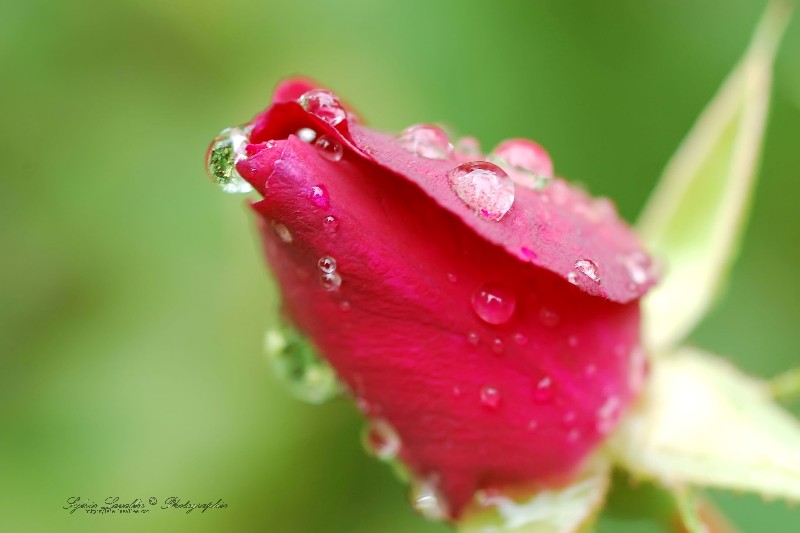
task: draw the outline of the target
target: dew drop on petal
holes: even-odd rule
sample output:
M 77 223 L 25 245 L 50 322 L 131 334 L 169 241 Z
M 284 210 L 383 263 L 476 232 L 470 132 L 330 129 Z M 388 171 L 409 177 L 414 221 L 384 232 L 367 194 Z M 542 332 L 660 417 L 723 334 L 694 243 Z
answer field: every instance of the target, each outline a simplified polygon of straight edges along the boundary
M 574 425 L 577 419 L 577 413 L 574 411 L 570 410 L 565 413 L 563 417 L 563 423 L 568 427 L 570 427 Z
M 466 136 L 457 140 L 455 144 L 454 151 L 457 155 L 467 158 L 474 159 L 478 159 L 482 157 L 481 147 L 479 141 L 474 137 Z
M 549 377 L 542 377 L 536 385 L 534 391 L 534 399 L 538 402 L 542 403 L 551 401 L 554 395 L 552 379 Z
M 323 134 L 315 143 L 315 146 L 319 154 L 324 158 L 330 161 L 336 162 L 341 160 L 343 155 L 344 150 L 341 143 Z
M 458 279 L 456 275 L 452 273 L 448 273 L 447 276 L 448 282 L 449 280 L 452 284 L 453 283 L 457 282 L 457 278 Z
M 316 131 L 311 128 L 301 128 L 296 133 L 297 137 L 302 141 L 306 143 L 310 143 L 314 141 L 317 135 Z
M 320 208 L 328 208 L 330 205 L 330 198 L 328 193 L 326 189 L 323 185 L 312 186 L 308 195 L 309 198 L 314 205 Z
M 497 409 L 500 405 L 501 401 L 501 396 L 498 390 L 494 387 L 488 386 L 484 386 L 480 392 L 480 401 L 483 406 L 489 409 L 493 410 Z
M 292 242 L 293 238 L 289 229 L 285 225 L 278 223 L 273 222 L 272 226 L 275 233 L 281 241 L 288 244 Z
M 511 139 L 501 143 L 492 153 L 491 158 L 505 168 L 514 182 L 529 189 L 540 190 L 546 187 L 553 176 L 553 166 L 549 155 L 541 146 L 534 142 L 526 139 Z
M 351 305 L 349 301 L 345 300 L 339 304 L 340 311 L 346 312 L 350 310 L 351 309 Z
M 310 403 L 318 404 L 330 399 L 339 394 L 342 389 L 333 370 L 324 360 L 320 358 L 313 346 L 295 329 L 286 326 L 268 331 L 265 337 L 265 350 L 267 358 L 277 375 L 285 381 L 294 395 L 301 399 Z
M 650 277 L 650 262 L 648 256 L 644 253 L 640 251 L 634 251 L 632 253 L 620 256 L 619 260 L 625 268 L 632 282 L 636 285 L 642 285 L 646 283 Z
M 235 167 L 236 163 L 247 157 L 246 148 L 249 143 L 249 127 L 232 127 L 224 130 L 211 142 L 206 155 L 207 172 L 212 181 L 216 183 L 225 193 L 247 193 L 253 190 L 251 185 L 241 177 Z
M 478 345 L 480 340 L 477 332 L 469 332 L 467 336 L 467 340 L 471 345 L 476 346 Z
M 484 321 L 493 325 L 499 325 L 508 322 L 514 313 L 516 306 L 516 299 L 512 291 L 502 286 L 490 283 L 487 283 L 478 288 L 473 294 L 471 299 L 472 307 L 476 314 Z
M 577 285 L 578 283 L 577 278 L 577 274 L 574 272 L 570 271 L 567 275 L 567 280 L 570 284 Z
M 366 450 L 371 454 L 381 460 L 390 461 L 396 458 L 401 446 L 401 442 L 399 436 L 389 423 L 381 419 L 375 419 L 367 422 L 362 433 L 362 442 Z
M 528 338 L 524 335 L 521 333 L 516 333 L 513 338 L 516 343 L 521 346 L 529 344 L 528 343 Z
M 320 282 L 323 288 L 327 291 L 333 291 L 338 290 L 342 283 L 342 279 L 340 275 L 336 272 L 332 272 L 323 274 L 320 278 Z
M 504 342 L 499 338 L 495 338 L 492 342 L 492 351 L 496 354 L 501 354 L 503 353 L 505 349 Z
M 621 404 L 619 398 L 615 396 L 611 396 L 606 400 L 598 410 L 597 415 L 596 428 L 598 432 L 603 435 L 610 433 L 619 418 L 621 409 Z
M 576 269 L 592 281 L 596 283 L 600 281 L 599 269 L 597 265 L 594 261 L 587 259 L 580 259 L 574 265 Z
M 560 316 L 554 311 L 546 307 L 541 307 L 539 314 L 539 322 L 544 326 L 548 328 L 553 328 L 557 327 L 560 322 Z
M 335 233 L 338 227 L 338 220 L 333 216 L 328 216 L 324 217 L 323 222 L 323 228 L 329 233 Z
M 444 520 L 448 517 L 449 511 L 447 502 L 439 492 L 434 479 L 417 480 L 413 480 L 409 497 L 411 504 L 415 511 L 427 519 L 439 521 Z
M 398 142 L 402 148 L 411 153 L 423 158 L 441 160 L 448 159 L 452 154 L 453 148 L 448 135 L 444 130 L 436 126 L 428 124 L 420 124 L 409 127 L 400 134 Z
M 530 420 L 527 426 L 527 429 L 532 432 L 537 430 L 539 426 L 539 424 L 537 420 L 533 419 L 534 420 Z
M 567 437 L 568 442 L 572 443 L 576 443 L 580 438 L 581 434 L 580 430 L 576 428 L 574 428 L 568 432 Z
M 319 89 L 312 89 L 304 94 L 298 99 L 298 103 L 308 112 L 332 126 L 336 126 L 346 118 L 347 114 L 336 96 L 331 92 Z
M 336 270 L 337 266 L 336 261 L 333 257 L 329 256 L 322 256 L 318 261 L 318 266 L 321 272 L 328 274 L 332 273 Z
M 448 174 L 449 183 L 451 188 L 460 199 L 484 218 L 491 220 L 498 221 L 503 218 L 513 205 L 515 194 L 514 183 L 508 175 L 498 166 L 488 162 L 479 161 L 462 164 L 452 170 Z

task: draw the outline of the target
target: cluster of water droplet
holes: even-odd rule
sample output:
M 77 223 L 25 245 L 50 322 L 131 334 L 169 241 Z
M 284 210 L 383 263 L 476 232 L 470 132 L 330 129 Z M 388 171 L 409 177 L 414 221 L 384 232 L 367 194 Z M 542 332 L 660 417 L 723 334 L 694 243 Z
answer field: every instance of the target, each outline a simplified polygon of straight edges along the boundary
M 334 291 L 338 290 L 342 283 L 342 279 L 340 275 L 337 271 L 337 264 L 335 259 L 330 256 L 324 256 L 319 259 L 318 264 L 319 271 L 321 272 L 320 283 L 325 291 Z
M 206 162 L 207 172 L 212 181 L 219 185 L 224 192 L 231 193 L 247 193 L 252 191 L 252 186 L 240 176 L 234 165 L 246 157 L 245 149 L 249 142 L 251 127 L 247 126 L 238 126 L 225 129 L 211 142 L 207 152 Z
M 401 446 L 401 441 L 397 433 L 387 421 L 382 419 L 374 419 L 367 422 L 362 433 L 362 443 L 367 451 L 379 459 L 385 461 L 392 461 L 396 458 Z
M 279 377 L 285 380 L 293 394 L 299 398 L 310 403 L 317 404 L 322 403 L 338 395 L 342 389 L 332 368 L 320 357 L 315 349 L 302 334 L 287 325 L 268 331 L 265 337 L 265 346 L 266 356 Z

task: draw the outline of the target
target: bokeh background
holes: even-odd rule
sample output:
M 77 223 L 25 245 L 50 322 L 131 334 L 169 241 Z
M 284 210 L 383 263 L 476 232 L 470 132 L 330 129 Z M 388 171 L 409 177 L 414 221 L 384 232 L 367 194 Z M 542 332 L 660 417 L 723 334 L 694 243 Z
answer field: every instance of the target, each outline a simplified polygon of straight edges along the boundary
M 314 408 L 293 400 L 267 366 L 262 350 L 263 331 L 274 318 L 275 293 L 262 259 L 251 216 L 241 197 L 223 195 L 204 175 L 203 157 L 209 140 L 223 127 L 243 122 L 264 107 L 277 80 L 298 72 L 316 78 L 340 93 L 375 127 L 394 131 L 416 122 L 438 121 L 478 136 L 487 149 L 510 135 L 534 138 L 550 149 L 558 172 L 616 200 L 625 218 L 633 221 L 669 156 L 743 50 L 765 3 L 757 0 L 643 2 L 406 0 L 402 2 L 334 1 L 77 0 L 70 2 L 30 0 L 0 3 L 0 251 L 0 531 L 144 531 L 443 532 L 447 528 L 418 519 L 406 503 L 405 491 L 385 466 L 365 456 L 359 444 L 360 417 L 345 400 Z M 726 297 L 691 338 L 697 344 L 727 356 L 752 373 L 767 377 L 798 363 L 800 196 L 800 24 L 794 19 L 779 57 L 761 180 L 747 236 Z M 124 499 L 176 496 L 193 500 L 226 500 L 228 509 L 204 513 L 155 512 L 145 516 L 90 516 L 61 510 L 67 496 L 100 500 L 112 494 Z M 800 510 L 746 495 L 713 495 L 744 532 L 800 532 Z M 600 532 L 658 532 L 652 523 L 603 519 Z

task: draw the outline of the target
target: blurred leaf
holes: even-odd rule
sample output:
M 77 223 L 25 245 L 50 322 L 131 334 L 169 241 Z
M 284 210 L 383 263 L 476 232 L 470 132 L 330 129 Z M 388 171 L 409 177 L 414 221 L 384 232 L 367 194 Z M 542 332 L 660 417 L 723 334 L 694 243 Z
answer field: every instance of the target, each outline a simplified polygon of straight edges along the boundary
M 695 495 L 693 491 L 687 487 L 679 487 L 673 491 L 683 526 L 684 526 L 688 533 L 710 533 L 709 530 L 702 520 Z
M 465 533 L 573 533 L 590 531 L 595 514 L 602 504 L 609 486 L 610 476 L 610 464 L 605 458 L 595 457 L 584 469 L 583 473 L 570 484 L 561 488 L 536 492 L 532 497 L 528 494 L 506 492 L 498 494 L 481 492 L 476 497 L 477 503 L 470 508 L 458 526 L 458 532 Z
M 785 372 L 776 377 L 768 384 L 769 390 L 776 399 L 783 401 L 787 401 L 795 399 L 800 395 L 800 368 L 796 368 Z
M 693 349 L 685 348 L 672 356 L 654 359 L 650 384 L 637 408 L 628 416 L 610 441 L 610 450 L 622 466 L 636 476 L 655 479 L 670 489 L 687 483 L 756 492 L 765 497 L 777 497 L 800 502 L 800 423 L 773 402 L 763 384 L 742 374 L 726 362 Z
M 768 105 L 774 56 L 788 18 L 787 4 L 775 1 L 769 6 L 744 57 L 703 113 L 667 166 L 638 223 L 639 233 L 655 254 L 666 262 L 666 273 L 661 283 L 645 299 L 645 332 L 652 349 L 665 349 L 684 338 L 704 315 L 723 286 L 729 268 L 736 254 L 749 205 L 755 180 Z

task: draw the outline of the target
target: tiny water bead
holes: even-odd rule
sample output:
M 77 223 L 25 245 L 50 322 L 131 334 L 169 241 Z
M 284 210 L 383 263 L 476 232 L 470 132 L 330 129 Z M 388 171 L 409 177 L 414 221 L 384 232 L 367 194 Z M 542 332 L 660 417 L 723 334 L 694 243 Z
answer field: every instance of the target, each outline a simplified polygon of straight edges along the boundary
M 483 406 L 489 409 L 494 410 L 500 407 L 501 400 L 501 396 L 499 391 L 494 387 L 490 386 L 486 386 L 481 389 L 480 394 L 480 401 Z
M 302 141 L 306 143 L 310 143 L 314 141 L 317 135 L 316 131 L 310 128 L 301 128 L 296 133 L 297 137 Z
M 577 285 L 578 283 L 577 279 L 577 275 L 575 272 L 571 271 L 567 274 L 567 280 L 570 284 Z
M 331 233 L 335 233 L 338 228 L 339 221 L 333 216 L 330 215 L 323 218 L 323 227 L 327 232 Z
M 333 291 L 338 290 L 342 283 L 342 279 L 340 275 L 336 272 L 323 274 L 320 278 L 320 282 L 323 288 L 327 291 Z
M 610 396 L 598 410 L 597 414 L 596 429 L 598 433 L 605 435 L 611 432 L 619 417 L 621 409 L 621 404 L 619 398 L 615 396 Z
M 462 164 L 450 171 L 448 175 L 449 185 L 456 195 L 467 205 L 473 209 L 482 217 L 490 220 L 499 221 L 506 215 L 513 205 L 515 194 L 514 183 L 508 175 L 498 166 L 488 162 L 479 161 Z
M 346 119 L 347 114 L 336 96 L 331 92 L 319 89 L 312 89 L 304 94 L 298 99 L 298 103 L 309 113 L 313 115 L 334 127 Z
M 337 266 L 336 261 L 333 257 L 329 256 L 322 256 L 318 261 L 318 266 L 320 270 L 324 273 L 332 273 L 336 270 Z
M 521 346 L 527 345 L 529 341 L 527 337 L 521 333 L 516 333 L 513 338 L 516 343 Z
M 479 159 L 483 156 L 479 142 L 475 137 L 467 136 L 457 140 L 454 147 L 454 152 L 456 155 L 471 159 Z
M 318 185 L 311 187 L 308 194 L 309 200 L 317 207 L 324 209 L 330 207 L 330 198 L 328 193 L 326 189 L 323 185 Z
M 418 156 L 423 158 L 441 160 L 447 159 L 453 154 L 453 146 L 450 142 L 448 134 L 442 129 L 436 126 L 428 124 L 420 124 L 409 127 L 400 134 L 398 141 L 399 145 L 407 151 Z
M 477 332 L 469 332 L 467 336 L 467 340 L 471 345 L 476 346 L 479 344 L 480 340 L 479 336 Z
M 560 316 L 556 312 L 551 309 L 547 307 L 542 307 L 539 312 L 539 322 L 544 326 L 548 328 L 553 328 L 557 327 L 560 322 Z
M 316 141 L 315 146 L 319 154 L 324 158 L 330 161 L 335 162 L 340 161 L 343 156 L 344 150 L 341 143 L 327 136 L 323 135 Z
M 543 377 L 536 383 L 534 391 L 534 399 L 538 402 L 542 403 L 551 401 L 554 395 L 552 378 L 548 377 Z
M 496 354 L 501 354 L 504 352 L 505 348 L 504 342 L 499 338 L 495 338 L 492 342 L 492 351 Z
M 508 322 L 514 313 L 516 306 L 516 298 L 514 294 L 511 290 L 497 284 L 487 283 L 478 288 L 473 294 L 471 301 L 472 307 L 475 313 L 484 321 L 493 325 L 500 325 Z
M 416 480 L 412 482 L 409 498 L 412 506 L 414 510 L 427 519 L 439 521 L 444 520 L 448 517 L 449 512 L 448 505 L 443 496 L 439 493 L 435 479 L 429 478 L 430 479 Z
M 574 265 L 576 269 L 592 281 L 596 283 L 600 281 L 600 276 L 598 266 L 594 261 L 587 259 L 580 259 Z
M 232 127 L 224 130 L 212 141 L 207 152 L 206 163 L 209 177 L 227 193 L 247 193 L 253 190 L 251 185 L 240 176 L 235 167 L 236 163 L 246 157 L 246 147 L 249 143 L 249 132 L 247 127 Z
M 265 350 L 267 358 L 278 376 L 286 381 L 292 393 L 299 398 L 310 403 L 319 404 L 336 396 L 342 391 L 334 371 L 324 360 L 320 358 L 313 346 L 296 330 L 288 326 L 282 327 L 268 331 L 265 337 Z
M 362 442 L 366 450 L 372 455 L 383 461 L 390 461 L 396 458 L 401 446 L 401 442 L 397 433 L 387 421 L 380 419 L 375 419 L 367 422 L 362 433 Z

